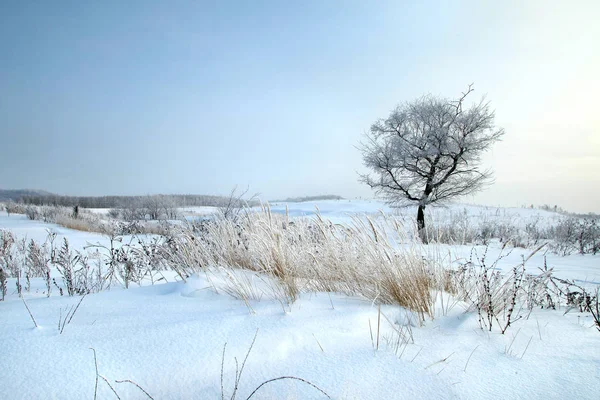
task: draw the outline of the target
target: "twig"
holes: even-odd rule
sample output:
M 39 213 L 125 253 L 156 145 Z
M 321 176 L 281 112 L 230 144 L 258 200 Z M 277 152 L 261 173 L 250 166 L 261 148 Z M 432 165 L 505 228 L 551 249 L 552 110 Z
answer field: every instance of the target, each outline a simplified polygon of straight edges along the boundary
M 152 396 L 145 390 L 139 385 L 135 382 L 127 379 L 128 380 L 115 380 L 116 383 L 130 383 L 134 385 L 143 392 L 147 396 L 152 400 L 154 400 Z
M 446 361 L 455 353 L 453 351 L 451 354 L 444 358 L 438 361 L 433 363 L 426 367 L 424 368 L 427 369 L 433 366 Z
M 423 349 L 423 347 L 421 347 L 415 356 L 412 358 L 411 363 L 414 361 Z
M 519 329 L 513 337 L 508 347 L 509 348 L 505 348 L 505 354 L 511 355 L 510 354 L 510 349 L 511 349 L 514 342 L 516 338 L 520 332 L 521 329 Z
M 32 320 L 35 326 L 35 328 L 38 328 L 38 326 L 27 304 L 24 298 L 24 296 L 21 296 L 21 298 Z
M 65 316 L 64 320 L 61 321 L 62 317 L 62 308 L 59 317 L 59 333 L 62 334 L 66 326 L 66 325 L 71 324 L 70 323 L 81 304 L 83 300 L 86 296 L 88 294 L 84 294 L 81 298 L 75 307 L 71 306 Z M 61 324 L 62 321 L 62 326 Z
M 68 324 L 70 323 L 75 314 L 83 300 L 86 296 L 88 294 L 84 294 L 81 298 L 77 305 L 73 311 L 67 323 Z
M 335 309 L 334 306 L 331 296 L 332 295 L 328 292 L 327 291 L 329 298 L 332 309 Z M 287 209 L 287 204 L 286 207 Z
M 378 305 L 378 314 L 377 335 L 377 339 L 376 344 L 377 342 L 376 349 L 377 351 L 379 347 L 380 325 L 381 307 L 381 305 Z
M 323 390 L 314 384 L 308 381 L 301 378 L 290 376 L 283 376 L 276 378 L 270 379 L 262 383 L 248 396 L 246 400 L 248 400 L 253 397 L 254 394 L 262 387 L 267 384 L 275 381 L 287 379 L 296 380 L 300 381 L 306 384 L 311 386 L 316 389 L 329 399 L 331 399 L 331 397 Z
M 96 400 L 97 396 L 98 380 L 99 373 L 98 372 L 98 367 L 97 363 L 96 352 L 94 348 L 89 348 L 93 351 L 94 355 L 94 359 L 96 374 L 95 386 L 94 395 L 94 400 Z
M 478 344 L 472 351 L 469 356 L 466 362 L 465 366 L 463 370 L 463 372 L 466 372 L 467 367 L 471 357 L 475 351 L 479 346 Z
M 67 313 L 64 320 L 62 321 L 61 330 L 60 328 L 60 333 L 62 333 L 63 332 L 68 318 L 69 318 L 70 314 L 73 309 L 74 306 L 72 304 L 68 309 L 66 308 L 64 309 L 68 312 Z
M 324 352 L 324 350 L 320 343 L 314 334 L 314 333 L 312 334 L 316 341 L 322 352 Z
M 600 331 L 600 304 L 599 300 L 600 296 L 600 289 L 597 289 L 596 292 L 595 307 L 590 307 L 590 310 L 592 314 L 596 328 Z
M 257 329 L 251 344 L 239 370 L 239 374 L 238 372 L 237 365 L 237 358 L 236 361 L 236 379 L 233 393 L 231 399 L 231 400 L 235 400 L 235 396 L 236 396 L 239 385 L 239 382 L 243 373 L 244 368 L 247 360 L 252 349 L 255 343 L 256 338 L 258 333 L 258 327 Z
M 527 345 L 525 349 L 520 358 L 523 359 L 524 356 L 532 340 L 533 336 L 529 339 L 529 340 Z
M 94 400 L 96 400 L 97 396 L 98 382 L 98 378 L 102 378 L 107 384 L 113 392 L 117 398 L 118 399 L 120 400 L 120 397 L 114 388 L 110 383 L 107 378 L 106 378 L 98 372 L 98 367 L 96 353 L 95 349 L 90 347 L 89 349 L 93 351 L 94 355 L 94 361 L 96 373 L 96 377 L 94 393 Z
M 102 375 L 97 375 L 105 381 L 117 398 L 117 399 L 121 400 L 120 396 L 118 394 L 114 388 L 110 383 L 107 378 Z
M 223 349 L 221 367 L 220 381 L 221 385 L 221 399 L 224 400 L 224 391 L 223 378 L 224 364 L 225 354 L 227 343 L 227 341 L 224 345 Z

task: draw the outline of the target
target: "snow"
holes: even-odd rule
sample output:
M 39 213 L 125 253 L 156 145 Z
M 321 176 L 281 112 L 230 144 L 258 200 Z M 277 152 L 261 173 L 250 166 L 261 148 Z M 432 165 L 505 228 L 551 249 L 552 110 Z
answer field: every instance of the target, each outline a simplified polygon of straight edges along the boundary
M 219 209 L 218 207 L 208 206 L 195 206 L 191 207 L 183 207 L 178 209 L 179 211 L 185 215 L 209 215 L 217 213 Z
M 55 241 L 60 244 L 65 236 L 69 241 L 71 248 L 82 250 L 85 245 L 99 242 L 106 243 L 106 239 L 102 234 L 76 231 L 66 228 L 56 224 L 46 223 L 35 220 L 29 220 L 25 215 L 19 214 L 11 214 L 9 217 L 5 211 L 0 211 L 0 229 L 10 230 L 21 239 L 33 240 L 39 243 L 45 243 L 49 232 L 53 232 L 57 234 Z
M 267 297 L 249 302 L 253 313 L 245 303 L 224 293 L 218 269 L 197 276 L 184 283 L 169 277 L 166 283 L 126 289 L 117 288 L 85 297 L 71 322 L 59 334 L 59 318 L 80 301 L 80 297 L 43 296 L 43 281 L 34 279 L 25 299 L 39 327 L 35 328 L 21 299 L 14 293 L 15 281 L 9 278 L 9 297 L 0 304 L 0 399 L 70 399 L 93 398 L 95 384 L 94 347 L 100 374 L 108 379 L 123 399 L 147 398 L 136 386 L 114 381 L 132 379 L 156 399 L 221 398 L 221 370 L 223 346 L 227 343 L 223 366 L 225 399 L 232 395 L 237 361 L 241 365 L 256 333 L 256 338 L 241 378 L 237 398 L 246 398 L 264 380 L 290 375 L 310 381 L 336 399 L 395 399 L 596 398 L 600 392 L 600 336 L 588 314 L 566 309 L 554 310 L 534 309 L 530 315 L 516 322 L 505 334 L 480 330 L 476 314 L 465 312 L 464 304 L 437 303 L 436 317 L 417 327 L 407 311 L 397 306 L 382 306 L 380 317 L 377 306 L 366 300 L 334 294 L 306 293 L 288 308 Z M 69 239 L 72 247 L 81 250 L 87 243 L 106 242 L 101 235 L 75 231 L 5 213 L 0 215 L 0 229 L 9 229 L 19 236 L 44 242 L 48 228 Z M 600 257 L 585 255 L 559 256 L 547 254 L 547 262 L 559 277 L 580 280 L 592 284 L 600 282 Z M 376 201 L 317 201 L 321 216 L 341 224 L 357 213 L 375 215 L 382 207 L 386 213 L 394 212 Z M 319 391 L 305 383 L 287 379 L 264 385 L 253 399 L 324 399 Z M 526 209 L 503 209 L 499 211 L 522 218 L 556 218 L 556 214 Z M 516 249 L 498 265 L 504 271 L 519 263 L 530 250 Z M 312 215 L 316 203 L 289 203 L 289 216 Z M 394 349 L 395 328 L 411 332 L 413 340 L 399 350 Z M 439 251 L 451 250 L 455 257 L 469 257 L 472 246 L 442 246 Z M 98 384 L 98 399 L 116 398 L 102 378 Z M 526 263 L 529 270 L 544 264 L 543 254 L 536 254 Z M 480 216 L 481 207 L 465 207 L 470 215 Z M 272 211 L 285 213 L 285 204 L 272 204 Z M 488 255 L 493 261 L 501 249 L 491 246 Z M 378 316 L 381 320 L 378 350 L 376 346 Z M 456 213 L 466 206 L 451 207 Z
M 310 217 L 319 214 L 323 217 L 335 223 L 351 223 L 353 216 L 367 216 L 376 217 L 382 213 L 398 216 L 408 221 L 416 217 L 416 208 L 412 207 L 400 208 L 391 208 L 375 200 L 325 200 L 314 202 L 284 203 L 275 203 L 270 205 L 272 211 L 285 214 L 287 206 L 287 212 L 290 217 Z M 457 204 L 453 204 L 446 207 L 431 207 L 427 208 L 428 215 L 435 221 L 448 221 L 458 214 L 466 213 L 468 220 L 473 224 L 485 219 L 497 222 L 509 222 L 522 228 L 528 223 L 534 221 L 539 221 L 540 227 L 554 224 L 564 217 L 557 213 L 529 208 L 508 208 Z M 573 254 L 565 257 L 554 254 L 543 249 L 531 257 L 526 264 L 527 270 L 534 272 L 547 265 L 553 268 L 556 275 L 564 279 L 573 279 L 581 283 L 588 283 L 600 285 L 600 255 L 587 255 Z M 487 249 L 487 260 L 494 261 L 501 254 L 510 253 L 496 266 L 505 273 L 522 262 L 522 258 L 530 255 L 533 249 L 515 248 L 502 251 L 498 246 Z M 486 250 L 485 246 L 459 245 L 438 245 L 438 251 L 446 253 L 452 253 L 452 258 L 458 260 L 468 260 L 472 252 L 476 258 L 480 258 Z
M 376 200 L 325 200 L 312 202 L 280 202 L 269 204 L 272 212 L 286 213 L 286 206 L 290 217 L 321 215 L 335 222 L 347 221 L 351 215 L 376 215 L 381 213 L 414 219 L 417 213 L 416 207 L 409 207 L 393 208 Z M 471 222 L 475 223 L 485 219 L 504 221 L 519 222 L 523 227 L 528 222 L 538 220 L 547 224 L 556 222 L 561 218 L 560 214 L 543 210 L 527 208 L 509 208 L 473 205 L 456 203 L 445 206 L 429 206 L 426 210 L 427 215 L 434 221 L 438 222 L 451 220 L 453 216 L 465 213 Z
M 382 211 L 387 213 L 391 213 L 392 209 L 386 205 L 374 200 L 325 200 L 314 202 L 295 202 L 289 203 L 283 202 L 273 203 L 269 205 L 273 212 L 285 213 L 287 206 L 289 216 L 294 217 L 315 215 L 318 211 L 320 215 L 329 219 L 338 219 L 347 218 L 352 215 L 361 214 L 376 214 Z
M 369 399 L 390 398 L 454 398 L 541 397 L 545 392 L 549 398 L 594 398 L 600 389 L 598 333 L 588 328 L 589 319 L 578 315 L 539 310 L 507 336 L 480 331 L 475 316 L 464 314 L 459 305 L 446 316 L 430 321 L 422 328 L 413 327 L 414 341 L 400 357 L 381 340 L 379 351 L 374 350 L 370 340 L 369 321 L 376 327 L 377 309 L 367 302 L 345 297 L 321 294 L 301 297 L 287 314 L 275 302 L 254 302 L 254 315 L 239 301 L 207 289 L 208 281 L 198 277 L 186 284 L 174 283 L 87 295 L 72 322 L 59 334 L 56 327 L 60 310 L 76 303 L 80 299 L 60 297 L 31 299 L 28 304 L 41 328 L 34 328 L 22 303 L 16 297 L 3 304 L 2 345 L 2 392 L 6 398 L 43 398 L 72 399 L 93 397 L 95 374 L 91 347 L 97 351 L 99 372 L 110 380 L 132 379 L 156 398 L 219 398 L 222 346 L 227 343 L 225 362 L 225 385 L 227 393 L 231 393 L 235 370 L 233 357 L 243 358 L 258 328 L 257 338 L 240 384 L 240 395 L 244 398 L 259 384 L 267 379 L 288 375 L 300 377 L 314 383 L 335 398 Z M 281 382 L 266 387 L 258 398 L 322 398 L 319 393 L 295 382 Z M 134 386 L 119 384 L 117 389 L 123 398 L 145 398 Z M 401 315 L 402 310 L 392 306 L 381 309 L 392 318 Z M 99 398 L 111 398 L 107 385 L 99 384 Z M 381 337 L 390 332 L 389 323 L 383 321 Z M 514 335 L 516 339 L 510 350 L 506 351 Z M 446 362 L 435 363 L 449 356 Z
M 92 213 L 97 214 L 101 216 L 105 216 L 108 215 L 111 209 L 112 208 L 85 208 L 84 210 Z

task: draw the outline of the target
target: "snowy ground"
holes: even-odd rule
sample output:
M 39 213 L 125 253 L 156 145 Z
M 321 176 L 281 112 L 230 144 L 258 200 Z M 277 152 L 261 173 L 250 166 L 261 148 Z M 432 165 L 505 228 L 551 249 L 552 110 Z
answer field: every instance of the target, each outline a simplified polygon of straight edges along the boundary
M 94 398 L 95 375 L 93 347 L 97 352 L 98 372 L 109 380 L 122 398 L 148 398 L 130 383 L 114 383 L 128 378 L 143 387 L 155 399 L 221 398 L 221 365 L 224 343 L 226 347 L 223 378 L 225 398 L 232 397 L 237 360 L 240 366 L 257 330 L 256 341 L 246 363 L 236 398 L 246 399 L 264 380 L 288 375 L 308 380 L 336 399 L 412 399 L 451 398 L 474 399 L 517 398 L 569 398 L 596 399 L 600 390 L 600 337 L 588 314 L 563 309 L 555 311 L 537 309 L 510 328 L 506 335 L 481 331 L 475 314 L 466 314 L 462 304 L 439 304 L 435 319 L 427 320 L 424 327 L 412 326 L 405 310 L 392 306 L 382 307 L 378 350 L 376 350 L 378 309 L 368 301 L 339 295 L 305 294 L 285 312 L 278 301 L 266 299 L 252 302 L 253 315 L 243 302 L 214 290 L 202 274 L 185 283 L 171 279 L 168 283 L 125 290 L 118 288 L 85 297 L 70 324 L 60 334 L 57 327 L 61 316 L 81 299 L 77 297 L 43 296 L 42 280 L 35 280 L 25 299 L 39 327 L 35 328 L 22 301 L 14 294 L 14 279 L 9 279 L 9 298 L 0 304 L 0 399 L 27 399 L 40 398 L 69 399 Z M 21 237 L 43 241 L 49 228 L 68 238 L 74 248 L 107 240 L 100 235 L 78 232 L 4 213 L 0 215 L 0 227 L 12 230 Z M 600 282 L 600 256 L 559 256 L 548 255 L 548 263 L 560 277 L 581 280 L 587 283 Z M 309 385 L 290 379 L 265 384 L 252 399 L 323 399 L 324 395 Z M 348 221 L 349 213 L 377 213 L 380 202 L 318 202 L 321 215 L 337 222 Z M 313 213 L 314 203 L 288 203 L 290 217 Z M 516 249 L 498 267 L 509 270 L 528 250 Z M 102 378 L 98 384 L 98 398 L 116 398 Z M 413 337 L 406 346 L 396 347 L 396 328 Z M 452 257 L 466 257 L 471 250 L 470 246 L 441 248 L 453 252 Z M 535 210 L 502 209 L 498 212 L 527 217 Z M 528 269 L 543 265 L 542 254 L 528 261 Z M 285 205 L 274 204 L 273 211 L 285 212 Z
M 61 243 L 64 237 L 67 237 L 72 248 L 81 250 L 88 244 L 99 242 L 106 243 L 106 239 L 102 234 L 77 231 L 68 229 L 56 224 L 46 223 L 36 220 L 29 220 L 25 215 L 19 214 L 12 214 L 8 217 L 5 211 L 0 211 L 0 229 L 12 231 L 20 239 L 33 240 L 41 244 L 45 242 L 50 231 L 57 233 L 56 242 Z
M 350 223 L 353 215 L 376 217 L 382 213 L 400 217 L 406 220 L 408 224 L 413 223 L 416 216 L 416 208 L 391 208 L 375 200 L 327 200 L 316 202 L 286 203 L 275 203 L 270 205 L 272 212 L 287 213 L 291 217 L 311 217 L 317 213 L 335 223 Z M 483 220 L 512 224 L 522 228 L 528 223 L 535 221 L 541 226 L 553 225 L 563 217 L 557 213 L 528 208 L 505 208 L 458 204 L 445 207 L 431 207 L 427 209 L 428 215 L 434 222 L 447 221 L 458 215 L 465 213 L 470 224 L 475 225 Z M 600 255 L 584 255 L 574 254 L 564 257 L 552 253 L 544 249 L 531 257 L 526 264 L 527 269 L 533 273 L 546 264 L 554 270 L 555 274 L 564 279 L 573 279 L 581 283 L 600 285 Z M 522 257 L 528 257 L 534 249 L 510 248 L 501 251 L 500 246 L 491 246 L 487 251 L 486 261 L 493 262 L 501 254 L 508 254 L 496 267 L 505 272 L 522 262 Z M 449 254 L 453 260 L 466 260 L 473 254 L 475 258 L 480 258 L 486 250 L 484 246 L 458 245 L 436 245 L 436 251 Z
M 335 222 L 345 222 L 353 215 L 377 215 L 381 213 L 397 216 L 411 220 L 415 219 L 417 212 L 416 207 L 392 208 L 376 200 L 323 200 L 325 201 L 288 203 L 284 202 L 270 204 L 271 210 L 280 213 L 286 213 L 286 206 L 288 214 L 292 217 L 311 216 L 317 213 Z M 442 207 L 431 206 L 426 209 L 427 217 L 436 222 L 449 221 L 455 216 L 466 214 L 472 225 L 482 220 L 500 221 L 516 223 L 524 227 L 527 223 L 538 220 L 545 225 L 554 223 L 561 218 L 560 214 L 532 208 L 511 208 L 484 206 L 457 203 Z

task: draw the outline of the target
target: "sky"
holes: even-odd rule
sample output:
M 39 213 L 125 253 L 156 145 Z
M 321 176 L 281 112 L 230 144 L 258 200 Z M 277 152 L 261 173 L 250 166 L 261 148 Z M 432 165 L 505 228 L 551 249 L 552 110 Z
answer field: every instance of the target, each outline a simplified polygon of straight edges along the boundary
M 455 98 L 474 82 L 473 100 L 485 97 L 496 111 L 496 121 L 507 133 L 483 159 L 495 172 L 495 185 L 465 202 L 507 206 L 554 204 L 575 212 L 600 212 L 600 113 L 597 109 L 600 86 L 600 1 L 436 1 L 299 1 L 295 2 L 237 1 L 59 1 L 37 2 L 2 0 L 0 7 L 0 189 L 30 188 L 70 195 L 123 195 L 169 193 L 226 194 L 236 185 L 260 193 L 262 199 L 335 193 L 348 198 L 374 196 L 369 188 L 358 182 L 358 172 L 365 172 L 357 147 L 372 123 L 386 116 L 398 104 L 429 94 Z

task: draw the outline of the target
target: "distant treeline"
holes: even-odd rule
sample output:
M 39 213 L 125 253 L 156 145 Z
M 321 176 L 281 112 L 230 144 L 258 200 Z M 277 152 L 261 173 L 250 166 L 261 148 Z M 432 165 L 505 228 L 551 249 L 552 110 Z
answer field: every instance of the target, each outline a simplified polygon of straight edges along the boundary
M 335 195 L 318 195 L 316 196 L 308 196 L 302 197 L 288 198 L 284 200 L 276 200 L 272 202 L 307 202 L 311 201 L 330 200 L 341 200 L 345 199 L 341 196 Z
M 23 189 L 12 190 L 0 189 L 0 202 L 17 201 L 22 198 L 26 196 L 48 196 L 53 194 L 49 192 L 39 190 Z
M 224 207 L 231 203 L 231 199 L 225 196 L 203 195 L 162 195 L 140 196 L 72 196 L 50 195 L 27 195 L 20 198 L 17 202 L 30 205 L 47 205 L 71 207 L 77 206 L 85 208 L 129 208 L 148 203 L 149 200 L 159 200 L 163 203 L 167 203 L 172 207 L 214 206 L 217 207 Z

